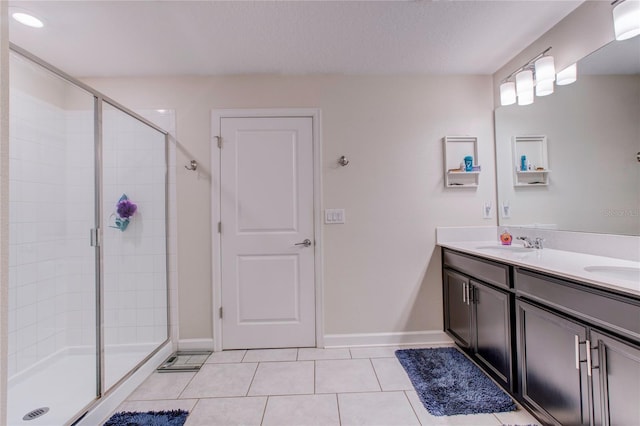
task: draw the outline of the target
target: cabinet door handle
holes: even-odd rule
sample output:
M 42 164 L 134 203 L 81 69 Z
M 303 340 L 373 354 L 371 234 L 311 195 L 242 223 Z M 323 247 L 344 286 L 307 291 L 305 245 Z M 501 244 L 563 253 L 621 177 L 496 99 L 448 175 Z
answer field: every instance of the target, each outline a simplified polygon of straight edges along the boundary
M 575 335 L 575 365 L 577 370 L 581 369 L 580 368 L 580 362 L 579 343 L 579 336 L 577 335 Z
M 464 282 L 462 284 L 462 294 L 463 304 L 467 304 L 466 303 L 467 289 L 466 291 L 467 284 L 468 283 Z
M 590 378 L 592 376 L 591 355 L 591 350 L 590 341 L 586 339 L 586 355 L 587 369 L 587 373 Z

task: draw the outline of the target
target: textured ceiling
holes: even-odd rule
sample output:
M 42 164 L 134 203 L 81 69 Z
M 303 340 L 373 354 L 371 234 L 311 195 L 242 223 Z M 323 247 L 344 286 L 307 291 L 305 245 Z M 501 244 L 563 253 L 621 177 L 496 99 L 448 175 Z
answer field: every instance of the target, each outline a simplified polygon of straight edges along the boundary
M 228 1 L 14 1 L 8 4 L 32 11 L 46 22 L 45 28 L 36 30 L 11 22 L 10 37 L 12 42 L 73 75 L 82 76 L 213 75 L 259 73 L 304 74 L 315 73 L 380 74 L 426 73 L 431 74 L 491 74 L 577 7 L 582 1 L 265 1 L 252 2 Z

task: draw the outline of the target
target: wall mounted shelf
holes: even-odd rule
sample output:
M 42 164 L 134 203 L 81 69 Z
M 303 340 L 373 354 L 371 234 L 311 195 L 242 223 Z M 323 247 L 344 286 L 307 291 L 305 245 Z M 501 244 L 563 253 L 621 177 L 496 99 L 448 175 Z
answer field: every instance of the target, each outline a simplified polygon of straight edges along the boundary
M 513 153 L 514 187 L 548 186 L 549 182 L 549 176 L 547 146 L 547 137 L 543 135 L 536 135 L 532 136 L 514 136 L 512 146 Z M 526 167 L 523 171 L 521 157 L 526 156 Z
M 479 183 L 480 170 L 468 171 L 464 171 L 464 157 L 469 156 L 473 157 L 473 166 L 479 169 L 478 158 L 478 150 L 477 137 L 465 136 L 446 136 L 443 138 L 444 166 L 444 183 L 445 187 L 450 188 L 477 187 Z

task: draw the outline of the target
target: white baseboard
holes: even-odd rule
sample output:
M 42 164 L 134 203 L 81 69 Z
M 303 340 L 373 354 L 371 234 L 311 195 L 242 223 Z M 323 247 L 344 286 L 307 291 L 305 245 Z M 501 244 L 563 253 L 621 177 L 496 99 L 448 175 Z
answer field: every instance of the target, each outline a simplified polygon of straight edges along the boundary
M 204 350 L 213 351 L 214 349 L 214 343 L 213 339 L 206 338 L 204 339 L 180 339 L 178 342 L 178 351 L 200 350 Z
M 435 330 L 431 331 L 407 332 L 377 333 L 345 334 L 333 334 L 324 336 L 324 348 L 371 346 L 417 345 L 440 344 L 449 344 L 453 343 L 452 339 L 446 335 L 443 331 Z
M 168 341 L 160 350 L 126 380 L 110 392 L 77 423 L 78 426 L 91 426 L 103 424 L 113 412 L 138 386 L 143 383 L 167 357 L 172 354 L 172 345 Z

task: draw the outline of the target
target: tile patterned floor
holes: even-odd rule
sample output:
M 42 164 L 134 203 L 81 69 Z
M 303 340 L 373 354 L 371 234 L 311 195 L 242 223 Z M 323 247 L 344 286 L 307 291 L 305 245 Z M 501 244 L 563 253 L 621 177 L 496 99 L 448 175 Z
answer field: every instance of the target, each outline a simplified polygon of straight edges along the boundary
M 310 348 L 237 351 L 226 351 L 212 354 L 198 373 L 154 373 L 137 389 L 127 399 L 116 411 L 138 411 L 184 409 L 190 412 L 185 426 L 231 426 L 235 425 L 278 426 L 340 426 L 357 425 L 380 426 L 407 425 L 464 425 L 485 426 L 538 424 L 537 420 L 523 409 L 507 413 L 437 417 L 430 415 L 422 405 L 407 376 L 394 354 L 399 347 L 372 347 L 344 349 L 316 349 Z

